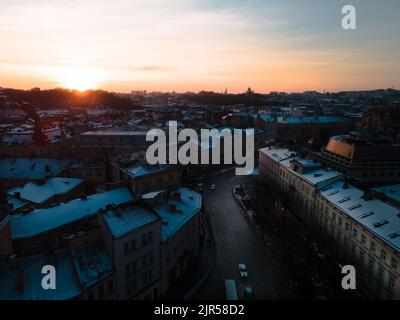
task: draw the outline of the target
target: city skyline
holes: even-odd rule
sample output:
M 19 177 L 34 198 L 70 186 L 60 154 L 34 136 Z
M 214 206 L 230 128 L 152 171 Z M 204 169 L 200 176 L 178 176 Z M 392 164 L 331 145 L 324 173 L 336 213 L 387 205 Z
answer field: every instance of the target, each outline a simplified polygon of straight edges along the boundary
M 0 38 L 6 45 L 0 54 L 3 86 L 27 89 L 34 87 L 48 88 L 61 87 L 82 90 L 95 88 L 119 92 L 128 92 L 135 88 L 153 91 L 198 91 L 203 90 L 222 91 L 226 88 L 232 93 L 242 92 L 249 86 L 257 92 L 284 91 L 341 91 L 399 87 L 400 64 L 396 58 L 400 46 L 396 14 L 399 4 L 395 1 L 385 1 L 384 7 L 377 1 L 351 1 L 357 11 L 357 30 L 345 30 L 341 28 L 341 7 L 347 3 L 342 1 L 321 4 L 314 0 L 293 2 L 285 1 L 134 1 L 68 1 L 53 1 L 43 0 L 32 2 L 22 1 L 1 1 Z

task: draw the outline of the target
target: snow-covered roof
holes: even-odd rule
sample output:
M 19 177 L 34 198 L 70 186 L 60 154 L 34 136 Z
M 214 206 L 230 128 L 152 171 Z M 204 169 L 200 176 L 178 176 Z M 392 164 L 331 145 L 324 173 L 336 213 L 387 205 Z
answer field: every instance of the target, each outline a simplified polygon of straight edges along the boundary
M 263 113 L 259 115 L 260 119 L 265 122 L 272 122 L 276 120 L 274 116 L 273 116 L 269 114 Z
M 283 160 L 296 157 L 297 155 L 295 152 L 288 149 L 282 148 L 275 148 L 267 147 L 259 150 L 259 151 L 277 161 L 283 161 Z
M 315 164 L 317 169 L 306 172 L 301 172 L 295 171 L 292 165 L 293 161 L 307 164 L 308 160 L 303 159 L 299 157 L 295 157 L 280 161 L 280 164 L 295 175 L 307 181 L 311 184 L 318 188 L 327 183 L 335 181 L 339 179 L 342 179 L 343 175 L 339 172 L 334 170 L 328 169 L 323 169 L 318 167 L 318 163 Z
M 325 117 L 288 117 L 287 119 L 279 121 L 280 123 L 287 124 L 301 124 L 320 123 L 337 123 L 344 122 L 348 121 L 348 120 L 344 118 L 323 116 Z
M 143 199 L 147 199 L 147 200 L 156 198 L 157 196 L 163 192 L 163 190 L 159 191 L 156 191 L 147 193 L 142 195 L 141 198 Z
M 146 165 L 138 165 L 140 166 L 136 166 L 128 168 L 125 170 L 132 174 L 136 177 L 142 177 L 150 175 L 155 174 L 168 170 L 169 166 L 167 165 L 158 165 L 154 166 Z
M 16 210 L 20 208 L 26 204 L 28 204 L 28 201 L 22 200 L 23 199 L 19 199 L 12 197 L 8 197 L 7 201 L 8 203 L 13 205 L 13 206 L 12 210 Z
M 162 219 L 162 241 L 165 241 L 173 235 L 195 215 L 200 212 L 202 201 L 201 195 L 189 189 L 185 188 L 178 188 L 177 190 L 172 192 L 172 194 L 176 193 L 180 193 L 180 200 L 170 199 L 164 203 L 160 205 L 154 207 L 154 211 L 156 211 Z M 171 211 L 170 205 L 174 205 L 176 209 L 175 211 Z
M 25 158 L 21 158 L 15 159 L 8 158 L 0 160 L 0 179 L 11 180 L 39 180 L 45 178 L 54 176 L 59 174 L 66 169 L 71 162 L 71 160 L 67 159 L 60 160 L 56 159 L 46 158 L 37 158 L 31 159 Z
M 145 136 L 147 135 L 147 131 L 138 131 L 128 130 L 124 131 L 120 130 L 98 130 L 94 131 L 89 131 L 82 133 L 81 132 L 81 136 Z
M 107 192 L 95 194 L 87 197 L 87 199 L 77 199 L 46 209 L 38 209 L 27 215 L 19 215 L 11 216 L 11 226 L 12 238 L 15 239 L 30 238 L 57 228 L 67 224 L 87 218 L 96 214 L 98 210 L 104 208 L 110 204 L 119 204 L 126 203 L 133 200 L 134 198 L 129 189 L 124 187 L 112 190 Z
M 344 184 L 343 182 L 336 182 L 321 191 L 321 196 L 326 199 L 343 212 L 376 235 L 396 250 L 400 251 L 400 209 L 377 199 L 373 199 L 367 201 L 363 199 L 363 191 L 353 186 L 349 185 L 345 188 L 343 188 Z
M 124 235 L 140 228 L 159 219 L 154 213 L 141 206 L 132 205 L 132 206 L 123 207 L 110 209 L 106 211 L 103 215 L 104 220 L 106 224 L 111 232 L 114 238 L 118 238 Z
M 54 196 L 59 195 L 65 194 L 72 190 L 83 183 L 83 179 L 73 178 L 55 177 L 50 179 L 43 184 L 38 184 L 30 182 L 26 184 L 22 187 L 16 187 L 9 190 L 7 192 L 9 195 L 14 196 L 18 193 L 20 194 L 20 198 L 26 200 L 30 201 L 34 203 L 40 204 L 46 201 Z
M 79 281 L 83 289 L 88 288 L 101 281 L 111 275 L 115 272 L 111 261 L 104 247 L 101 242 L 97 242 L 90 245 L 71 249 L 71 253 L 73 258 L 74 267 L 79 279 Z

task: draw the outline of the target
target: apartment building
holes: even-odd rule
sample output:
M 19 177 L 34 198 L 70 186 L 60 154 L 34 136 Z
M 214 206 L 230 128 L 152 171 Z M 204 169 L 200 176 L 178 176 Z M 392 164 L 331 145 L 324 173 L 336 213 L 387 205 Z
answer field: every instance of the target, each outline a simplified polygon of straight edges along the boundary
M 349 134 L 336 136 L 332 136 L 324 147 L 319 151 L 309 151 L 309 157 L 339 171 L 351 178 L 352 182 L 362 187 L 375 187 L 398 183 L 400 176 L 400 145 L 392 144 L 389 140 L 374 136 L 364 132 L 352 132 Z
M 129 204 L 125 206 L 116 206 L 99 213 L 99 220 L 102 230 L 103 239 L 109 255 L 111 257 L 117 273 L 117 291 L 119 299 L 157 299 L 160 295 L 159 285 L 160 275 L 160 240 L 162 223 L 160 218 L 151 211 L 144 207 L 133 204 Z
M 347 264 L 352 264 L 356 267 L 357 275 L 371 292 L 375 296 L 381 299 L 400 299 L 400 271 L 398 265 L 400 261 L 400 209 L 372 197 L 369 192 L 365 192 L 355 187 L 342 182 L 336 182 L 326 187 L 317 194 L 315 217 L 319 225 L 320 232 L 330 239 L 338 255 Z
M 366 289 L 374 296 L 387 299 L 400 299 L 400 285 L 398 265 L 400 254 L 400 208 L 373 197 L 373 193 L 369 191 L 363 191 L 348 183 L 340 172 L 324 168 L 318 162 L 302 158 L 297 154 L 287 149 L 266 148 L 259 150 L 260 154 L 259 161 L 260 175 L 265 177 L 278 186 L 287 196 L 295 215 L 301 218 L 307 227 L 329 243 L 332 250 L 343 263 L 356 266 L 358 278 Z

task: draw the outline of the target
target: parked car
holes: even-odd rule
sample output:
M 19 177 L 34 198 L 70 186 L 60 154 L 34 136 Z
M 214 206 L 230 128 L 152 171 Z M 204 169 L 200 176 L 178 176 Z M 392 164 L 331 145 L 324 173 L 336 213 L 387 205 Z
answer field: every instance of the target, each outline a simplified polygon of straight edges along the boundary
M 254 300 L 254 292 L 252 288 L 250 287 L 245 287 L 244 290 L 244 298 L 247 300 Z
M 239 264 L 239 270 L 241 278 L 247 278 L 248 276 L 248 272 L 245 264 Z

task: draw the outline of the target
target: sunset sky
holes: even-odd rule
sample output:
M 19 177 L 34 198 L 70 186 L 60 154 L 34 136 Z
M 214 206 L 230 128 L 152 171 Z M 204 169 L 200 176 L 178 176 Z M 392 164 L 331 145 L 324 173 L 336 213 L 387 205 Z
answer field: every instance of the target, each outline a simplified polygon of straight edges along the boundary
M 243 92 L 250 86 L 257 92 L 282 91 L 327 90 L 332 91 L 400 87 L 400 0 L 352 0 L 348 1 L 330 0 L 261 0 L 257 1 L 179 0 L 112 0 L 0 0 L 0 86 L 20 88 L 52 88 L 61 86 L 80 89 L 97 88 L 121 92 L 145 89 L 151 91 L 194 91 L 205 90 Z M 351 31 L 341 29 L 341 6 L 351 4 L 357 8 L 357 30 Z

